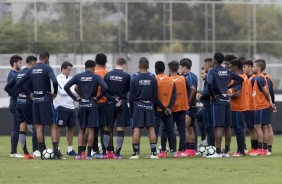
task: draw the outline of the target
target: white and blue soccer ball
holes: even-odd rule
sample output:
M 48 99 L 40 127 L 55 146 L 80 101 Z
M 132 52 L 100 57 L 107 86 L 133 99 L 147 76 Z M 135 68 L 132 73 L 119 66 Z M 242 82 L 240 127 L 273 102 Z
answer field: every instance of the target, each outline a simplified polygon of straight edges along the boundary
M 157 149 L 157 154 L 160 154 L 162 150 L 160 145 Z M 167 146 L 166 148 L 166 154 L 170 153 L 169 152 L 169 148 Z
M 46 160 L 53 159 L 54 157 L 54 153 L 52 149 L 48 148 L 49 149 L 45 149 L 42 153 L 43 159 Z
M 204 157 L 205 155 L 206 157 L 206 148 L 208 147 L 204 146 L 200 146 L 198 149 L 198 153 L 200 153 L 200 156 Z
M 206 156 L 214 155 L 216 152 L 216 148 L 213 146 L 208 146 L 206 149 Z

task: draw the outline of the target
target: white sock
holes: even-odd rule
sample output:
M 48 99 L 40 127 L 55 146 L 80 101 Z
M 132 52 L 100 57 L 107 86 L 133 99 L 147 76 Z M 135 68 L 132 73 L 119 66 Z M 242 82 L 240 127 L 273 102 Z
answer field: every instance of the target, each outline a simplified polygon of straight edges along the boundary
M 68 146 L 68 152 L 71 152 L 73 150 L 73 146 Z

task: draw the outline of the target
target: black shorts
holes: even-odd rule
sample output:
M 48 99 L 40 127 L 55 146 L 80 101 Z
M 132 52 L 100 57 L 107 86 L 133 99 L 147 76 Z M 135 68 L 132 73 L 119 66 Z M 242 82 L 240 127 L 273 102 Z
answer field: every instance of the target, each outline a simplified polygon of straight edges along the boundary
M 109 103 L 105 102 L 103 103 L 98 103 L 98 121 L 100 126 L 104 126 L 106 125 L 107 117 L 107 104 Z
M 76 120 L 75 111 L 74 109 L 70 109 L 63 107 L 59 106 L 56 110 L 57 114 L 56 122 L 58 127 L 63 128 L 67 127 L 72 128 L 76 126 Z
M 173 122 L 177 124 L 181 124 L 182 126 L 182 123 L 185 131 L 185 124 L 186 112 L 184 111 L 179 111 L 177 112 L 173 112 Z
M 187 115 L 191 118 L 191 122 L 189 127 L 195 127 L 195 120 L 198 110 L 199 109 L 195 106 L 191 107 L 190 107 L 187 112 Z
M 271 112 L 272 112 L 270 108 L 268 108 L 266 109 L 256 110 L 255 113 L 255 119 L 254 123 L 256 124 L 265 125 L 271 124 Z
M 18 104 L 17 107 L 17 119 L 19 123 L 21 123 L 25 122 L 29 125 L 32 125 L 33 124 L 32 107 L 32 103 L 28 104 Z
M 232 126 L 234 130 L 237 129 L 244 129 L 244 113 L 242 112 L 236 111 L 232 111 Z
M 32 113 L 33 115 L 33 120 L 34 124 L 45 125 L 49 125 L 54 124 L 56 119 L 56 115 L 54 107 L 52 102 L 45 102 L 43 103 L 33 103 Z
M 107 117 L 106 126 L 109 127 L 114 128 L 115 126 L 115 121 L 117 127 L 126 127 L 130 125 L 130 122 L 129 109 L 127 105 L 127 101 L 123 99 L 120 107 L 116 107 L 114 103 L 110 102 L 108 103 L 107 108 Z
M 232 119 L 231 109 L 230 102 L 224 101 L 222 102 L 216 103 L 212 103 L 212 108 L 211 115 L 214 128 L 215 127 L 227 127 L 231 125 Z
M 255 111 L 245 111 L 244 114 L 244 119 L 246 123 L 247 128 L 251 129 L 249 128 L 254 128 L 255 115 Z
M 89 108 L 80 108 L 78 113 L 78 117 L 80 128 L 95 128 L 99 127 L 98 115 L 98 111 L 97 108 L 91 107 Z
M 138 110 L 134 109 L 133 111 L 132 118 L 133 123 L 132 124 L 132 128 L 142 128 L 146 127 L 146 128 L 150 127 L 154 127 L 156 126 L 155 119 L 155 113 L 152 109 L 152 111 L 146 111 Z
M 203 110 L 203 115 L 204 123 L 206 128 L 211 127 L 213 127 L 213 125 L 211 113 L 211 108 L 209 107 L 204 107 Z

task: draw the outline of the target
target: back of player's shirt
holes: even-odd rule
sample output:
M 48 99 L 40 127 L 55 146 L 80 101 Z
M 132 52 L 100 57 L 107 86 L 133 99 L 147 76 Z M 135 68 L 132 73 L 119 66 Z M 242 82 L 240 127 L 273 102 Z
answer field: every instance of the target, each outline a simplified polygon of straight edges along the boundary
M 169 104 L 171 100 L 173 91 L 174 83 L 174 81 L 169 77 L 164 74 L 160 74 L 156 76 L 157 81 L 158 85 L 158 97 L 159 101 L 163 104 L 164 107 L 168 107 Z M 158 111 L 162 111 L 161 107 L 158 106 Z
M 268 89 L 268 83 L 266 77 L 262 74 L 258 75 L 260 76 L 255 77 L 252 79 L 253 87 L 253 97 L 254 109 L 257 110 L 265 109 L 270 107 L 270 104 L 266 98 L 262 90 L 262 88 L 266 86 Z
M 136 76 L 131 80 L 130 89 L 130 95 L 129 99 L 130 103 L 130 109 L 132 113 L 133 109 L 134 103 L 142 102 L 143 103 L 147 103 L 148 105 L 148 107 L 151 106 L 150 108 L 154 108 L 154 110 L 157 110 L 158 91 L 157 86 L 157 82 L 155 78 L 148 73 L 140 73 L 140 74 Z
M 190 72 L 186 75 L 185 76 L 186 80 L 193 86 L 194 86 L 197 91 L 198 82 L 198 78 L 194 73 Z M 191 102 L 190 102 L 189 106 L 191 107 L 196 106 L 196 99 L 195 96 Z M 190 99 L 191 92 L 190 88 L 187 92 L 188 99 L 189 97 Z M 195 94 L 196 96 L 196 93 Z
M 174 82 L 176 87 L 176 100 L 172 108 L 172 112 L 187 111 L 188 109 L 188 105 L 187 88 L 188 88 L 192 87 L 190 86 L 187 87 L 186 80 L 183 76 L 179 76 L 177 75 L 175 76 L 171 76 L 171 78 Z
M 36 63 L 27 73 L 27 75 L 29 75 L 31 83 L 33 95 L 33 102 L 35 103 L 48 102 L 52 102 L 51 89 L 51 85 L 50 78 L 53 82 L 53 86 L 55 82 L 54 92 L 57 93 L 57 87 L 58 89 L 57 83 L 58 85 L 56 77 L 54 74 L 53 70 L 50 66 L 43 63 Z M 23 79 L 25 77 L 24 75 Z
M 245 81 L 241 84 L 236 86 L 236 87 L 229 89 L 228 93 L 232 94 L 236 92 L 237 90 L 241 90 L 241 94 L 240 97 L 236 98 L 230 98 L 231 106 L 231 110 L 234 111 L 240 111 L 240 112 L 249 110 L 249 91 L 248 78 L 246 74 L 240 74 L 240 75 L 244 80 Z M 233 82 L 232 80 L 231 85 Z
M 108 86 L 108 94 L 114 98 L 123 99 L 127 99 L 127 93 L 129 92 L 131 77 L 130 75 L 123 71 L 118 69 L 114 69 L 106 74 L 104 78 L 105 81 Z M 112 98 L 111 100 L 113 100 Z
M 103 79 L 105 78 L 103 77 L 107 74 L 105 73 L 108 73 L 108 70 L 106 70 L 103 68 L 95 67 L 95 69 L 94 73 L 98 75 Z M 107 101 L 107 99 L 104 95 L 98 102 L 99 103 L 103 103 Z M 99 96 L 101 92 L 101 86 L 99 86 L 98 89 L 97 96 Z
M 207 79 L 208 85 L 211 85 L 213 89 L 210 91 L 212 89 L 209 89 L 209 91 L 210 95 L 219 96 L 222 98 L 224 98 L 228 99 L 227 95 L 228 87 L 232 79 L 241 79 L 241 77 L 234 73 L 221 66 L 215 66 L 208 72 Z
M 21 92 L 18 97 L 17 99 L 17 103 L 20 104 L 28 104 L 32 103 L 32 101 L 29 95 L 31 94 L 27 93 L 26 93 L 22 91 Z M 29 68 L 25 68 L 22 70 L 17 74 L 16 81 L 17 82 L 30 70 Z M 24 83 L 24 88 L 28 90 L 30 92 L 32 92 L 32 88 L 30 78 L 28 81 Z

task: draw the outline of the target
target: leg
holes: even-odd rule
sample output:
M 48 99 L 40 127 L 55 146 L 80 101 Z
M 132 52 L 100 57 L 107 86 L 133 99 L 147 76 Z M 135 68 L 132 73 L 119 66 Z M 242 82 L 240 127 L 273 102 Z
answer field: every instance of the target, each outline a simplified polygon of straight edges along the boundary
M 156 150 L 156 139 L 155 128 L 153 127 L 149 127 L 147 129 L 148 131 L 148 135 L 150 143 L 151 151 L 151 155 L 157 155 Z
M 140 145 L 140 135 L 141 129 L 139 128 L 134 128 L 133 132 L 132 143 L 133 147 L 133 151 L 134 155 L 138 155 L 140 153 L 139 151 L 140 147 L 139 149 Z
M 124 140 L 124 128 L 122 127 L 117 127 L 117 136 L 116 145 L 117 143 L 116 148 L 116 155 L 118 155 L 119 157 L 121 150 Z
M 272 150 L 272 147 L 274 135 L 273 130 L 271 124 L 269 124 L 267 125 L 268 133 L 268 143 L 267 141 L 268 145 L 268 150 L 271 154 Z
M 25 156 L 28 155 L 29 155 L 29 153 L 26 146 L 26 136 L 27 126 L 26 122 L 21 122 L 20 125 L 19 137 L 22 148 L 25 155 Z
M 86 130 L 85 128 L 81 128 L 79 129 L 78 138 L 78 156 L 82 156 L 85 155 L 85 148 L 86 144 L 84 143 L 84 139 Z
M 221 152 L 221 148 L 222 134 L 222 128 L 220 127 L 215 127 L 214 129 L 215 137 L 215 141 L 216 151 L 219 155 Z
M 163 125 L 167 131 L 167 132 L 169 139 L 169 144 L 173 152 L 176 152 L 176 136 L 174 131 L 173 122 L 173 118 L 172 116 L 168 116 L 163 119 L 164 122 Z M 162 147 L 162 151 L 165 151 L 166 149 L 166 140 L 163 140 L 162 138 L 161 143 Z
M 36 125 L 34 125 L 32 131 L 32 140 L 33 152 L 37 151 L 39 148 L 38 149 L 38 144 L 36 136 Z
M 94 128 L 87 128 L 88 130 L 88 135 L 87 139 L 88 145 L 87 153 L 87 157 L 91 157 L 92 146 L 94 141 Z

